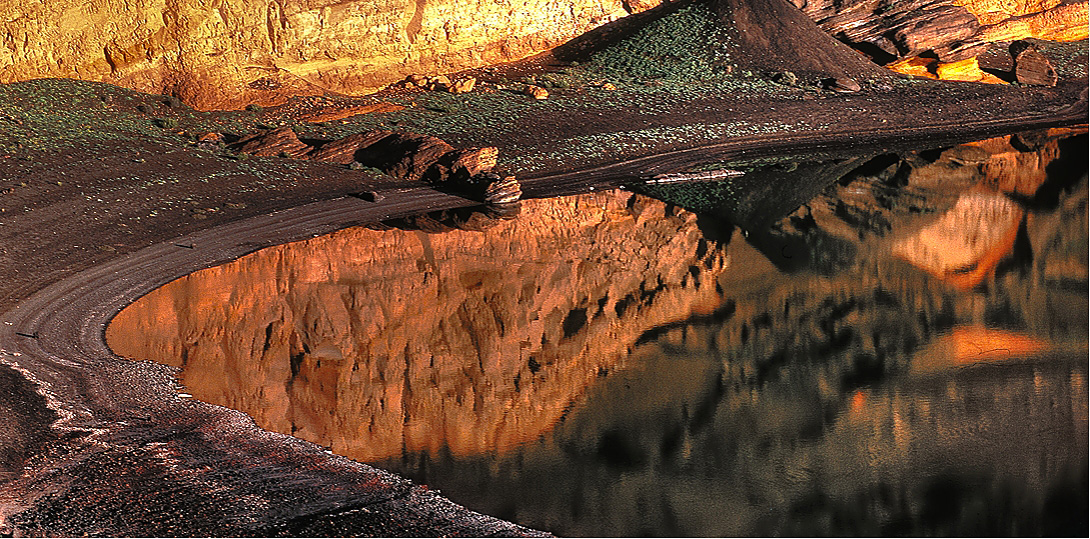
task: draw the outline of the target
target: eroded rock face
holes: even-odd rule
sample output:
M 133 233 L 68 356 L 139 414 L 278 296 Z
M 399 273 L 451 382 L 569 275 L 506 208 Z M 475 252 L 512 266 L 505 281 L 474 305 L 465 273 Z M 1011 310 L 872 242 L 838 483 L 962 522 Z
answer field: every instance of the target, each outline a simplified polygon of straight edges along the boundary
M 363 461 L 399 456 L 402 452 L 447 450 L 456 455 L 505 450 L 546 433 L 597 379 L 620 363 L 629 348 L 646 330 L 713 309 L 720 303 L 715 280 L 726 268 L 722 252 L 702 237 L 694 215 L 639 195 L 616 192 L 525 202 L 519 219 L 498 221 L 484 233 L 461 230 L 432 235 L 419 230 L 350 229 L 310 241 L 267 249 L 230 264 L 199 272 L 153 292 L 118 315 L 108 329 L 108 343 L 118 354 L 135 358 L 151 358 L 181 367 L 183 384 L 199 399 L 249 412 L 261 426 L 330 446 L 338 453 Z
M 984 52 L 987 44 L 1032 38 L 1066 41 L 1087 39 L 1086 1 L 1028 0 L 1008 2 L 989 0 L 850 0 L 843 2 L 827 0 L 791 0 L 826 31 L 896 71 L 908 74 L 948 80 L 963 80 L 999 83 L 1003 81 L 982 71 L 973 59 Z
M 517 0 L 513 2 L 428 0 L 305 2 L 296 0 L 256 1 L 138 0 L 120 3 L 101 0 L 34 3 L 1 0 L 0 9 L 0 83 L 47 77 L 67 77 L 108 82 L 148 92 L 174 94 L 199 109 L 239 108 L 249 103 L 276 104 L 288 96 L 319 94 L 327 90 L 352 94 L 367 93 L 413 73 L 446 72 L 522 58 L 559 44 L 587 30 L 627 14 L 622 0 Z

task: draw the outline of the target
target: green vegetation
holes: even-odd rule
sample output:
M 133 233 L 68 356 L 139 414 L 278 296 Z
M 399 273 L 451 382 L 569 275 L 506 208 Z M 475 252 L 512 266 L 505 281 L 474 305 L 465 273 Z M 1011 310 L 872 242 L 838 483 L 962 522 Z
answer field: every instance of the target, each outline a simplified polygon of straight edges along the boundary
M 707 4 L 694 4 L 653 21 L 628 38 L 615 45 L 593 55 L 585 68 L 591 71 L 620 79 L 666 79 L 674 81 L 704 80 L 714 76 L 728 74 L 732 68 L 729 55 L 722 45 L 728 40 Z

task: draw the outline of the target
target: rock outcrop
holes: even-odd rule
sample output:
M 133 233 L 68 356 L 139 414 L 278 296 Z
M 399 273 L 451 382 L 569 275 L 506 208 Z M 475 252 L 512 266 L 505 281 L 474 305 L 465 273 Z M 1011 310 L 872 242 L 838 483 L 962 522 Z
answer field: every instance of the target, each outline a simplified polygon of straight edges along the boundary
M 491 204 L 515 203 L 522 195 L 520 184 L 513 176 L 490 173 L 497 163 L 498 152 L 495 147 L 473 148 L 458 150 L 439 138 L 426 135 L 377 130 L 353 134 L 337 140 L 302 142 L 291 127 L 284 126 L 245 137 L 227 147 L 241 154 L 260 156 L 273 156 L 320 161 L 353 166 L 373 167 L 393 177 L 410 181 L 426 180 L 432 183 L 449 186 L 476 200 Z
M 130 358 L 152 358 L 182 368 L 181 378 L 188 391 L 203 400 L 249 412 L 262 427 L 330 446 L 336 452 L 363 461 L 399 456 L 404 452 L 447 450 L 457 455 L 505 450 L 534 439 L 551 428 L 595 381 L 617 367 L 643 332 L 717 307 L 720 294 L 714 282 L 727 266 L 721 250 L 702 236 L 694 215 L 642 196 L 618 191 L 546 200 L 524 201 L 520 218 L 494 220 L 485 233 L 461 230 L 429 235 L 429 220 L 416 220 L 417 230 L 353 228 L 314 240 L 265 249 L 230 264 L 195 273 L 153 292 L 118 315 L 109 326 L 108 339 L 113 350 Z
M 903 73 L 940 79 L 1003 82 L 982 72 L 973 59 L 984 51 L 988 44 L 1030 38 L 1071 41 L 1087 38 L 1087 1 L 1041 0 L 998 2 L 991 0 L 849 0 L 844 2 L 828 0 L 791 0 L 824 30 L 890 68 Z
M 306 2 L 295 0 L 257 1 L 141 0 L 119 3 L 100 0 L 35 3 L 1 0 L 0 11 L 0 83 L 47 77 L 65 77 L 108 82 L 147 92 L 173 94 L 199 109 L 240 108 L 249 103 L 275 104 L 292 95 L 313 95 L 329 91 L 352 94 L 368 93 L 414 73 L 445 72 L 523 58 L 559 44 L 583 32 L 628 14 L 621 0 L 517 0 L 513 2 L 429 0 Z
M 65 77 L 107 82 L 147 92 L 175 95 L 198 109 L 239 108 L 251 103 L 273 106 L 294 95 L 315 95 L 331 92 L 356 95 L 367 94 L 415 73 L 444 73 L 524 58 L 555 46 L 607 22 L 656 7 L 662 0 L 534 0 L 453 2 L 449 0 L 393 0 L 381 3 L 353 0 L 345 2 L 257 1 L 140 0 L 119 4 L 101 0 L 28 3 L 0 0 L 0 74 L 0 83 L 48 77 Z M 992 0 L 792 0 L 825 30 L 885 62 L 893 58 L 919 58 L 921 53 L 934 53 L 943 63 L 975 56 L 981 43 L 1036 37 L 1063 40 L 1085 39 L 1087 32 L 1085 0 L 1028 0 L 999 3 Z M 473 85 L 451 83 L 446 91 L 467 92 Z M 783 17 L 764 18 L 765 24 Z

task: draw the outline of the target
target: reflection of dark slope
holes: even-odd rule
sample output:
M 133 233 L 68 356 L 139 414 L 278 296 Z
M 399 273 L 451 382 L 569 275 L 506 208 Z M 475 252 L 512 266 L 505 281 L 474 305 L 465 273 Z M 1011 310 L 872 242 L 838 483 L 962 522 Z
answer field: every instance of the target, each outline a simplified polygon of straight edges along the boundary
M 978 325 L 1024 332 L 1062 342 L 1084 342 L 1086 315 L 1086 225 L 1087 185 L 1084 177 L 1077 190 L 1063 197 L 1057 208 L 1030 216 L 1024 236 L 1025 248 L 1033 253 L 1033 265 L 1014 265 L 985 288 L 971 295 L 963 294 L 919 272 L 909 271 L 864 242 L 852 244 L 826 230 L 821 233 L 857 251 L 853 265 L 866 268 L 863 274 L 848 272 L 822 277 L 797 277 L 790 281 L 772 274 L 766 275 L 767 286 L 751 294 L 753 275 L 732 278 L 728 273 L 720 284 L 737 306 L 733 317 L 725 323 L 710 324 L 694 319 L 687 330 L 702 335 L 731 358 L 729 370 L 735 383 L 759 387 L 770 380 L 795 377 L 829 387 L 858 387 L 906 370 L 919 345 L 957 325 Z M 727 251 L 732 260 L 752 258 L 736 235 Z M 806 243 L 807 233 L 800 233 L 787 239 Z M 884 213 L 895 224 L 902 220 L 892 210 Z M 800 229 L 780 223 L 773 230 Z M 810 226 L 817 229 L 820 225 L 809 217 Z M 794 216 L 784 222 L 802 220 Z
M 831 185 L 866 163 L 869 156 L 818 162 L 807 161 L 757 167 L 740 177 L 723 181 L 668 185 L 641 185 L 637 190 L 700 214 L 710 224 L 717 221 L 731 224 L 747 231 L 747 240 L 782 270 L 789 271 L 810 267 L 830 270 L 840 265 L 837 258 L 850 257 L 852 246 L 820 232 L 804 217 L 791 219 L 790 224 L 797 233 L 791 236 L 775 226 L 786 216 L 805 204 Z
M 508 492 L 507 501 L 481 502 L 490 512 L 564 535 L 783 536 L 806 535 L 892 535 L 1038 534 L 1080 521 L 1070 515 L 1056 515 L 1057 500 L 1079 495 L 1079 451 L 1085 451 L 1085 423 L 1078 420 L 1084 370 L 1064 361 L 1038 366 L 1036 379 L 1021 372 L 997 372 L 945 382 L 912 385 L 868 394 L 865 405 L 853 415 L 850 399 L 823 399 L 819 388 L 770 382 L 760 389 L 733 387 L 715 350 L 706 349 L 699 336 L 679 331 L 667 339 L 676 350 L 645 348 L 639 355 L 643 368 L 608 376 L 582 409 L 572 414 L 550 439 L 527 447 L 502 463 L 429 461 L 431 468 L 447 468 L 455 482 L 479 493 L 494 489 Z M 974 492 L 948 492 L 942 487 L 953 482 L 973 486 Z M 934 498 L 941 495 L 956 504 L 939 511 Z M 1043 459 L 1043 467 L 1021 465 L 1033 455 Z M 972 396 L 947 405 L 950 391 Z M 980 510 L 985 501 L 1007 511 Z M 1016 451 L 1007 449 L 1012 440 L 1024 440 Z M 1071 506 L 1080 515 L 1086 515 L 1083 506 Z
M 1029 208 L 1055 208 L 1062 193 L 1071 189 L 1074 183 L 1081 178 L 1077 175 L 1070 172 L 1081 170 L 1088 161 L 1088 146 L 1087 134 L 1071 137 L 1059 141 L 1060 156 L 1046 167 L 1050 180 L 1043 184 L 1034 197 L 1023 201 Z M 1035 150 L 1038 146 L 1032 143 L 1027 146 L 1026 150 Z

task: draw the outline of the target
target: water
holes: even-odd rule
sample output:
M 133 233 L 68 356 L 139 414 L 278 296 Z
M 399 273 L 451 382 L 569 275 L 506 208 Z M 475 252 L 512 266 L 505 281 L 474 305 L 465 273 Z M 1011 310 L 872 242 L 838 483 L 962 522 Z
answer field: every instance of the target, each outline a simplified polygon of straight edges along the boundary
M 109 344 L 120 354 L 175 364 L 188 391 L 201 399 L 246 411 L 264 428 L 290 433 L 412 478 L 471 508 L 562 535 L 987 535 L 1085 534 L 1087 518 L 1087 221 L 1086 138 L 1035 133 L 936 150 L 730 164 L 750 173 L 724 183 L 647 187 L 645 195 L 619 191 L 524 202 L 518 215 L 468 210 L 438 213 L 272 248 L 168 284 L 122 312 L 108 329 Z

